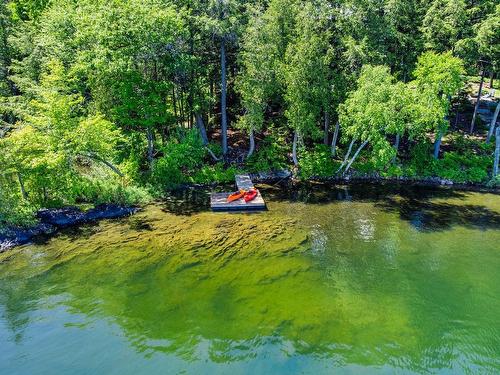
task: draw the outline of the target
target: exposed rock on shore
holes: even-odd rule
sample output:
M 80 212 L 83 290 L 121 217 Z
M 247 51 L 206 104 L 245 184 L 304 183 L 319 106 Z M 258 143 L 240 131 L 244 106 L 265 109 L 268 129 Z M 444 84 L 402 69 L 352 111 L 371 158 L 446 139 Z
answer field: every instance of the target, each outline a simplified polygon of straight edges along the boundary
M 0 252 L 15 246 L 29 242 L 35 237 L 43 235 L 50 235 L 63 228 L 104 219 L 110 219 L 122 217 L 130 215 L 136 212 L 139 209 L 135 207 L 127 207 L 111 204 L 104 204 L 83 212 L 79 207 L 67 207 L 59 209 L 43 209 L 37 212 L 37 216 L 39 223 L 33 227 L 27 228 L 20 228 L 12 227 L 0 233 Z

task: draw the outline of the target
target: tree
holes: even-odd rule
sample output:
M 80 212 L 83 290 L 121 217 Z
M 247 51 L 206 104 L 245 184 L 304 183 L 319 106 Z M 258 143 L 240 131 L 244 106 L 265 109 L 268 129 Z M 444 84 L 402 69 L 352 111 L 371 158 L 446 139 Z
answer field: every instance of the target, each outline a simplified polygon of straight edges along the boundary
M 37 19 L 44 10 L 49 4 L 50 0 L 12 0 L 9 4 L 13 12 L 13 17 L 20 20 L 32 20 Z
M 477 40 L 480 52 L 485 60 L 487 60 L 491 64 L 493 72 L 498 71 L 500 64 L 500 4 L 496 6 L 495 11 L 488 16 L 484 21 L 479 24 L 477 35 Z
M 466 5 L 465 0 L 434 0 L 424 17 L 422 29 L 425 41 L 425 47 L 434 51 L 439 52 L 454 51 L 457 42 L 460 40 L 465 27 L 467 18 Z
M 297 148 L 299 140 L 303 137 L 317 138 L 320 134 L 318 125 L 323 115 L 323 121 L 328 122 L 331 109 L 332 95 L 332 78 L 330 68 L 332 54 L 329 43 L 329 34 L 325 25 L 329 17 L 328 7 L 320 6 L 312 2 L 306 2 L 301 7 L 296 17 L 296 31 L 295 36 L 288 46 L 285 57 L 285 63 L 282 68 L 284 80 L 286 87 L 285 99 L 287 107 L 285 113 L 290 127 L 294 130 L 293 153 L 294 164 L 298 165 Z M 329 125 L 325 127 L 328 131 Z
M 356 90 L 349 94 L 348 98 L 340 109 L 340 119 L 344 132 L 345 137 L 352 140 L 351 146 L 356 141 L 362 142 L 348 164 L 349 151 L 341 169 L 345 166 L 344 174 L 348 171 L 363 148 L 369 144 L 372 145 L 374 161 L 380 167 L 385 166 L 396 154 L 395 148 L 389 143 L 388 135 L 400 135 L 404 133 L 404 127 L 406 122 L 404 110 L 405 106 L 404 87 L 403 83 L 396 83 L 388 68 L 383 66 L 372 66 L 368 65 L 363 67 L 358 81 Z
M 227 104 L 227 50 L 228 44 L 236 41 L 239 24 L 238 15 L 241 10 L 240 7 L 241 4 L 236 0 L 210 0 L 208 9 L 209 13 L 208 23 L 214 37 L 219 41 L 220 49 L 220 66 L 221 112 L 221 127 L 222 149 L 223 155 L 226 156 L 228 152 L 227 129 L 228 131 Z
M 438 158 L 442 138 L 447 131 L 448 123 L 447 117 L 449 110 L 451 97 L 456 94 L 459 89 L 463 87 L 464 73 L 463 63 L 459 58 L 452 56 L 451 52 L 439 54 L 434 52 L 426 52 L 419 57 L 414 74 L 415 78 L 414 85 L 419 94 L 418 96 L 419 100 L 416 104 L 424 115 L 423 120 L 419 121 L 419 129 L 425 129 L 434 131 L 435 135 L 435 142 L 434 157 Z
M 174 120 L 165 98 L 171 90 L 172 84 L 168 79 L 176 69 L 179 50 L 177 43 L 182 34 L 182 17 L 178 17 L 178 11 L 171 6 L 166 6 L 154 1 L 132 1 L 114 2 L 98 1 L 80 2 L 76 14 L 76 37 L 79 43 L 79 58 L 75 67 L 75 73 L 88 77 L 90 89 L 97 108 L 109 116 L 126 130 L 143 130 L 146 136 L 149 169 L 153 169 L 155 132 L 165 124 L 173 124 Z
M 407 82 L 410 78 L 418 57 L 423 51 L 424 39 L 421 30 L 424 16 L 427 10 L 426 4 L 419 0 L 407 0 L 403 1 L 395 0 L 390 0 L 386 2 L 384 16 L 389 27 L 387 46 L 390 58 L 385 64 L 389 64 L 393 73 L 397 79 Z
M 1 2 L 0 5 L 0 97 L 9 95 L 11 90 L 10 90 L 8 78 L 8 73 L 7 69 L 10 64 L 10 54 L 8 42 L 8 32 L 10 24 L 10 16 L 4 2 Z
M 84 159 L 103 164 L 115 174 L 123 175 L 112 163 L 116 150 L 117 143 L 121 141 L 121 133 L 100 114 L 84 116 L 82 112 L 83 99 L 80 95 L 69 92 L 67 84 L 67 76 L 61 62 L 53 61 L 42 75 L 40 84 L 37 88 L 24 119 L 0 143 L 6 162 L 5 173 L 15 175 L 19 183 L 20 191 L 25 199 L 30 199 L 33 203 L 46 204 L 50 200 L 70 200 L 80 180 L 79 167 Z
M 278 106 L 283 106 L 283 95 L 285 90 L 281 72 L 282 62 L 285 57 L 286 49 L 292 37 L 295 23 L 296 1 L 292 0 L 272 0 L 264 12 L 260 7 L 252 13 L 243 37 L 240 55 L 241 71 L 237 78 L 237 90 L 241 96 L 244 114 L 239 118 L 238 127 L 248 132 L 250 141 L 250 148 L 247 156 L 252 156 L 255 147 L 254 133 L 262 130 L 264 124 L 266 110 L 274 104 Z

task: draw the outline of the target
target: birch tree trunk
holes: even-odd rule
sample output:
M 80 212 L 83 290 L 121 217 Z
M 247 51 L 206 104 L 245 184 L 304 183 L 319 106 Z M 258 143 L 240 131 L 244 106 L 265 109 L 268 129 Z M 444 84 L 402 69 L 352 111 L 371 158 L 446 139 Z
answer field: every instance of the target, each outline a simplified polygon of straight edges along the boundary
M 489 144 L 490 141 L 494 131 L 496 123 L 497 120 L 500 112 L 500 102 L 499 102 L 496 107 L 493 118 L 492 118 L 489 129 L 488 134 L 486 140 L 486 144 Z
M 253 155 L 255 148 L 255 143 L 254 130 L 252 127 L 250 130 L 249 137 L 249 141 L 250 145 L 249 150 L 247 154 L 247 158 L 249 158 Z
M 473 117 L 471 122 L 470 131 L 471 135 L 473 133 L 476 119 L 479 106 L 482 93 L 483 84 L 484 82 L 485 70 L 484 67 L 481 73 L 481 78 L 478 95 L 476 103 L 474 110 Z
M 325 111 L 324 116 L 324 144 L 327 145 L 329 144 L 328 139 L 329 141 L 329 136 L 330 120 L 330 116 L 328 111 Z
M 362 149 L 367 145 L 368 141 L 367 139 L 366 141 L 362 143 L 353 156 L 353 157 L 350 161 L 345 170 L 343 174 L 347 173 L 355 160 L 358 156 Z
M 224 157 L 228 151 L 227 138 L 227 114 L 226 110 L 227 92 L 226 62 L 225 36 L 221 41 L 221 49 L 220 53 L 221 65 L 221 124 L 222 148 Z
M 438 159 L 440 150 L 440 148 L 442 141 L 442 131 L 440 130 L 437 135 L 434 145 L 434 152 L 433 157 L 436 159 Z
M 332 139 L 331 148 L 331 155 L 333 158 L 336 154 L 336 151 L 337 141 L 339 130 L 340 125 L 338 121 L 337 122 L 335 127 L 334 134 Z
M 336 173 L 339 173 L 343 167 L 344 167 L 347 162 L 349 157 L 352 150 L 352 148 L 356 140 L 357 139 L 353 139 L 350 144 L 347 152 L 341 165 L 337 171 Z
M 292 150 L 292 156 L 293 162 L 295 166 L 298 166 L 297 150 L 298 144 L 298 132 L 297 129 L 294 133 L 293 143 Z
M 499 169 L 500 149 L 500 127 L 497 127 L 496 130 L 495 134 L 496 140 L 495 155 L 493 173 L 493 177 L 495 178 L 498 174 Z
M 21 174 L 18 171 L 17 175 L 18 181 L 19 183 L 22 196 L 23 199 L 26 200 L 28 196 L 27 195 L 25 188 L 23 179 Z

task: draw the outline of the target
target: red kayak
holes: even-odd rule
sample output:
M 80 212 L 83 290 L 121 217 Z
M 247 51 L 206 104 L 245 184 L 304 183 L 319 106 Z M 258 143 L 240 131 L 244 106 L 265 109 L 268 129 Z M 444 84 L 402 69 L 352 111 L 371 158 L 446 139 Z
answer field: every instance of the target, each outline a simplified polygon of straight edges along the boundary
M 256 189 L 252 189 L 245 193 L 244 198 L 244 199 L 246 203 L 250 202 L 256 198 L 258 194 L 258 191 Z

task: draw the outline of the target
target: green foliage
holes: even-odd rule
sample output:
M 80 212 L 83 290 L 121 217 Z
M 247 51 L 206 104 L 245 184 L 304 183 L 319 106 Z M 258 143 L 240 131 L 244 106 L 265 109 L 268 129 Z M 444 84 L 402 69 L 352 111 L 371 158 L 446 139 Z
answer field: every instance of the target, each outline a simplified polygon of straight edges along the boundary
M 94 178 L 82 180 L 76 187 L 77 191 L 76 192 L 77 202 L 91 202 L 95 204 L 112 203 L 123 205 L 132 205 L 148 203 L 152 198 L 147 189 L 130 184 L 116 177 L 105 179 L 98 179 Z
M 327 176 L 335 171 L 326 146 L 315 145 L 322 134 L 332 137 L 330 127 L 340 118 L 342 141 L 357 140 L 353 152 L 364 142 L 368 143 L 352 167 L 361 173 L 378 172 L 387 175 L 433 175 L 471 181 L 483 180 L 493 151 L 486 146 L 446 135 L 450 102 L 463 85 L 464 66 L 470 74 L 477 74 L 477 58 L 490 60 L 498 71 L 498 4 L 493 0 L 470 2 L 461 0 L 431 1 L 409 0 L 347 0 L 339 2 L 284 0 L 200 0 L 9 0 L 0 4 L 0 175 L 3 180 L 0 213 L 8 222 L 26 222 L 35 208 L 83 202 L 141 202 L 147 199 L 147 190 L 157 191 L 187 183 L 229 182 L 236 171 L 229 160 L 215 164 L 194 130 L 202 118 L 210 139 L 218 138 L 221 107 L 219 101 L 221 46 L 225 47 L 229 120 L 238 119 L 229 124 L 247 133 L 265 134 L 244 168 L 254 172 L 288 168 L 290 133 L 298 134 L 301 174 Z M 444 135 L 447 150 L 442 161 L 431 160 L 429 140 Z M 217 155 L 221 155 L 220 146 L 213 143 L 207 146 Z M 402 141 L 398 151 L 392 144 L 397 135 Z M 407 142 L 418 142 L 407 155 Z M 239 142 L 237 146 L 246 149 L 249 145 Z
M 189 181 L 189 177 L 196 173 L 202 166 L 206 151 L 202 147 L 201 140 L 196 131 L 191 131 L 180 142 L 174 139 L 169 142 L 162 150 L 164 156 L 156 159 L 152 175 L 152 182 L 165 188 L 172 188 Z
M 462 183 L 469 182 L 486 182 L 488 175 L 488 169 L 492 167 L 492 162 L 491 158 L 469 154 L 461 155 L 455 152 L 446 152 L 441 160 L 435 160 L 431 168 L 432 173 L 439 177 Z
M 340 108 L 340 120 L 345 139 L 355 139 L 362 142 L 369 141 L 373 149 L 373 158 L 378 166 L 384 166 L 395 156 L 395 150 L 388 141 L 388 135 L 404 133 L 407 117 L 403 84 L 396 84 L 387 67 L 379 66 L 364 66 L 357 83 L 357 89 L 351 93 L 346 101 Z
M 224 164 L 219 162 L 214 165 L 205 165 L 188 180 L 198 184 L 225 183 L 230 183 L 234 182 L 235 176 L 239 171 L 233 166 L 226 168 Z
M 444 52 L 453 49 L 463 33 L 467 18 L 466 9 L 466 2 L 463 0 L 434 0 L 431 5 L 426 14 L 423 21 L 423 31 L 426 47 L 437 52 Z
M 233 167 L 226 168 L 223 163 L 219 162 L 213 165 L 208 165 L 206 162 L 208 158 L 206 150 L 202 147 L 202 143 L 197 131 L 193 130 L 188 132 L 181 141 L 171 140 L 162 150 L 164 156 L 156 160 L 151 178 L 153 184 L 164 189 L 171 189 L 183 184 L 193 183 L 206 184 L 216 182 L 224 183 L 233 181 L 237 170 Z M 216 154 L 219 150 L 220 146 L 209 145 Z
M 9 187 L 5 179 L 1 179 L 0 182 L 0 233 L 3 227 L 14 226 L 19 226 L 26 227 L 36 223 L 35 213 L 36 207 L 32 205 L 29 201 L 22 199 L 17 192 L 8 188 Z
M 20 20 L 30 20 L 37 19 L 38 17 L 47 6 L 51 0 L 14 0 L 9 2 L 9 6 L 12 12 L 14 18 Z
M 269 6 L 265 12 L 258 8 L 251 14 L 249 23 L 242 40 L 242 47 L 240 55 L 242 70 L 237 78 L 236 87 L 242 98 L 242 104 L 245 109 L 244 115 L 240 117 L 238 124 L 241 129 L 260 131 L 264 123 L 264 113 L 268 102 L 282 91 L 282 83 L 279 79 L 279 62 L 284 56 L 279 50 L 280 44 L 288 44 L 287 40 L 290 36 L 286 34 L 286 29 L 276 33 L 278 29 L 275 25 L 289 15 L 285 11 L 291 4 L 287 1 L 275 0 Z M 277 8 L 278 3 L 288 6 Z
M 431 145 L 428 143 L 418 143 L 411 151 L 412 159 L 405 173 L 410 176 L 421 176 L 438 177 L 460 183 L 479 182 L 486 182 L 488 177 L 489 170 L 491 169 L 493 160 L 488 154 L 476 154 L 469 148 L 465 150 L 445 152 L 442 159 L 437 160 L 431 157 L 430 151 Z
M 246 162 L 246 169 L 252 172 L 267 172 L 275 170 L 280 170 L 286 168 L 288 164 L 286 155 L 288 150 L 285 134 L 279 132 L 275 129 L 271 128 L 269 133 L 260 144 L 258 149 Z
M 479 49 L 483 56 L 493 65 L 493 69 L 499 70 L 500 66 L 500 3 L 495 7 L 495 11 L 488 16 L 478 27 L 477 40 L 479 47 Z
M 440 97 L 445 97 L 455 95 L 460 88 L 463 87 L 465 70 L 464 71 L 463 62 L 458 58 L 453 56 L 451 52 L 442 53 L 426 52 L 420 56 L 414 74 L 418 88 L 424 90 L 429 90 L 436 95 Z
M 194 183 L 205 184 L 216 182 L 224 183 L 233 181 L 237 170 L 233 167 L 226 168 L 223 163 L 219 162 L 213 165 L 206 165 L 207 156 L 207 152 L 202 146 L 201 140 L 197 132 L 193 130 L 188 132 L 184 138 L 180 141 L 172 140 L 162 149 L 164 156 L 156 160 L 151 178 L 152 183 L 156 186 L 162 189 L 172 189 L 184 184 Z M 218 147 L 210 146 L 216 153 Z
M 450 105 L 450 98 L 454 95 L 463 87 L 465 70 L 464 69 L 462 60 L 454 56 L 449 52 L 439 54 L 432 52 L 426 52 L 419 57 L 416 69 L 414 70 L 415 81 L 410 83 L 410 87 L 413 92 L 410 110 L 414 113 L 410 136 L 414 139 L 421 139 L 423 134 L 429 131 L 443 134 L 446 132 L 448 125 L 447 117 Z
M 332 57 L 331 48 L 329 42 L 330 35 L 326 26 L 330 12 L 328 6 L 320 6 L 313 2 L 306 2 L 300 7 L 296 21 L 296 36 L 288 46 L 285 56 L 285 63 L 283 67 L 283 76 L 286 87 L 285 100 L 287 107 L 285 114 L 291 128 L 298 132 L 302 136 L 309 136 L 314 139 L 320 135 L 317 124 L 321 117 L 322 111 L 328 111 L 332 96 L 331 88 L 332 82 L 331 72 L 329 67 Z
M 301 177 L 307 179 L 313 177 L 326 177 L 333 176 L 335 171 L 339 168 L 339 163 L 335 162 L 331 157 L 329 146 L 323 145 L 316 145 L 313 151 L 303 150 L 301 152 L 301 157 L 299 162 L 300 174 Z

